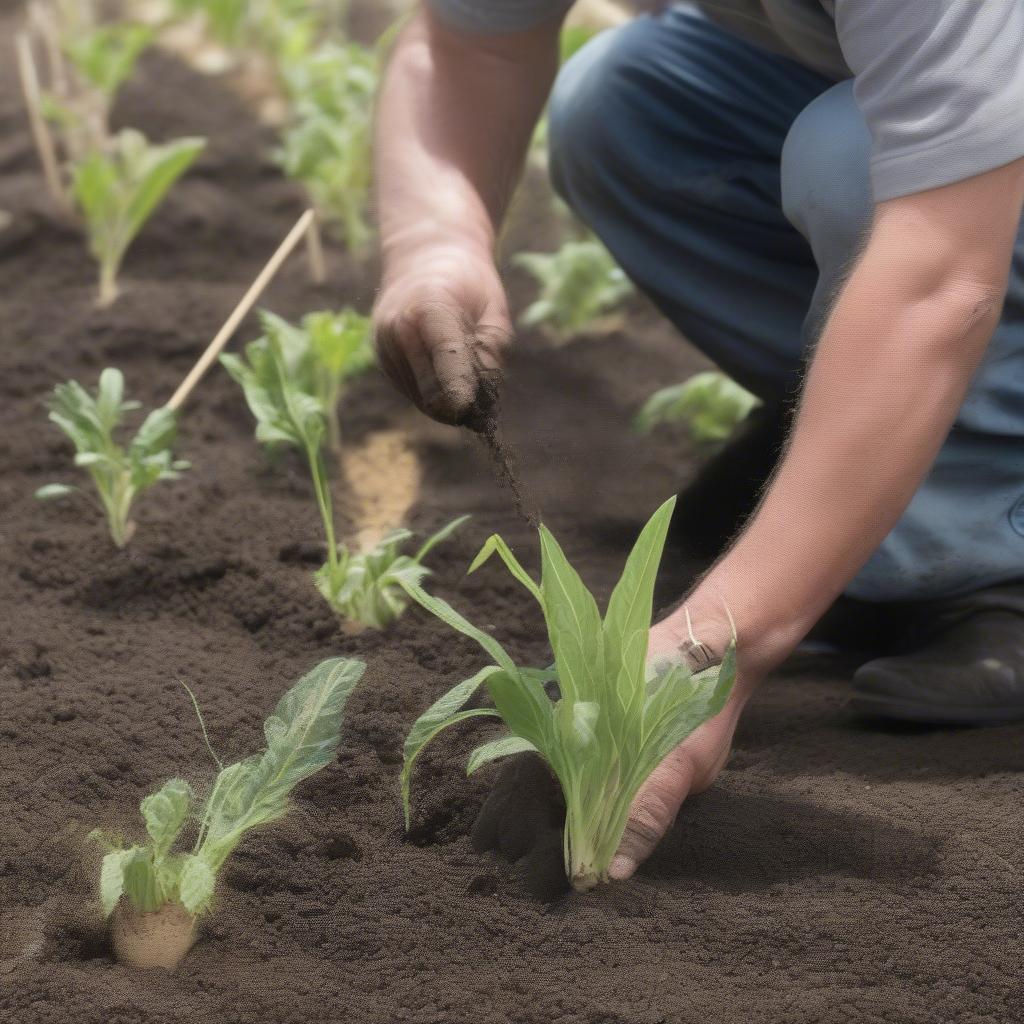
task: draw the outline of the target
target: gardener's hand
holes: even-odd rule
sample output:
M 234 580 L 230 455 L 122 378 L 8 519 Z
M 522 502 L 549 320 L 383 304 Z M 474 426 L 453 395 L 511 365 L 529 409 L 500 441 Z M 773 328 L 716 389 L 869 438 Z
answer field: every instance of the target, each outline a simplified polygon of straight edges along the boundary
M 744 670 L 738 677 L 729 700 L 721 712 L 701 726 L 663 760 L 646 781 L 634 800 L 624 835 L 610 869 L 611 878 L 627 879 L 651 853 L 672 825 L 685 798 L 702 792 L 712 785 L 728 758 L 737 722 L 761 672 L 745 658 Z M 696 632 L 701 642 L 696 644 L 682 609 L 651 629 L 649 659 L 652 663 L 684 660 L 694 672 L 719 664 L 731 637 L 732 626 L 723 615 L 710 622 L 704 621 Z
M 487 418 L 499 391 L 504 350 L 512 337 L 506 296 L 491 256 L 456 244 L 418 249 L 393 260 L 386 270 L 384 282 L 374 312 L 375 341 L 380 365 L 396 387 L 424 412 L 440 422 L 479 428 Z

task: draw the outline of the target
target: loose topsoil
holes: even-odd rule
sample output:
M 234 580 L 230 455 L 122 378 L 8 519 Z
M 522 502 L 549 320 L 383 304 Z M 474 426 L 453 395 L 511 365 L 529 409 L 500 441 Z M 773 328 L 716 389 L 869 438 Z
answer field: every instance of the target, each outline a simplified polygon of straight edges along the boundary
M 160 137 L 205 133 L 211 145 L 130 253 L 123 298 L 107 312 L 93 309 L 94 269 L 80 237 L 49 213 L 12 77 L 10 14 L 0 22 L 0 208 L 13 216 L 0 238 L 0 1021 L 111 1024 L 213 1021 L 258 1024 L 343 1020 L 355 1024 L 654 1024 L 664 1022 L 1020 1021 L 1023 730 L 884 729 L 859 723 L 844 707 L 849 665 L 801 660 L 764 686 L 739 728 L 735 752 L 715 788 L 686 804 L 673 831 L 635 880 L 574 898 L 556 890 L 539 865 L 515 866 L 472 845 L 474 823 L 496 771 L 463 778 L 464 755 L 490 727 L 454 730 L 423 757 L 414 785 L 414 830 L 403 838 L 397 789 L 402 739 L 428 701 L 483 663 L 475 648 L 414 609 L 387 633 L 347 636 L 309 583 L 319 555 L 319 525 L 304 469 L 290 458 L 269 467 L 252 440 L 252 421 L 234 384 L 218 369 L 199 388 L 184 413 L 179 451 L 195 468 L 140 503 L 138 534 L 127 552 L 115 552 L 92 512 L 32 500 L 41 483 L 71 478 L 68 446 L 45 420 L 44 397 L 55 382 L 73 376 L 92 386 L 103 365 L 121 366 L 131 394 L 150 405 L 164 401 L 303 206 L 266 157 L 273 140 L 228 88 L 155 53 L 119 103 L 116 119 Z M 226 757 L 258 749 L 262 720 L 284 688 L 322 658 L 340 653 L 365 659 L 370 667 L 349 705 L 340 762 L 301 787 L 293 815 L 245 841 L 223 875 L 215 913 L 177 975 L 132 972 L 113 963 L 94 902 L 96 857 L 83 838 L 96 825 L 138 829 L 137 801 L 172 773 L 200 778 L 209 761 L 180 680 L 198 692 L 216 748 Z M 697 461 L 681 436 L 636 439 L 628 421 L 643 396 L 704 363 L 640 304 L 617 332 L 556 349 L 540 337 L 522 337 L 506 400 L 506 421 L 527 490 L 603 601 L 641 521 L 692 474 Z M 422 464 L 423 482 L 410 525 L 426 531 L 465 511 L 475 518 L 433 558 L 433 586 L 530 663 L 543 663 L 546 643 L 530 601 L 496 565 L 465 579 L 466 563 L 489 532 L 500 529 L 530 565 L 537 549 L 473 440 L 411 414 L 378 375 L 359 381 L 343 416 L 352 446 L 383 430 L 407 430 Z M 374 274 L 330 253 L 331 285 L 312 288 L 300 258 L 286 267 L 266 303 L 284 316 L 346 302 L 369 308 Z M 549 215 L 524 203 L 510 242 L 519 249 L 551 243 Z M 696 567 L 676 548 L 665 557 L 664 600 L 678 594 Z

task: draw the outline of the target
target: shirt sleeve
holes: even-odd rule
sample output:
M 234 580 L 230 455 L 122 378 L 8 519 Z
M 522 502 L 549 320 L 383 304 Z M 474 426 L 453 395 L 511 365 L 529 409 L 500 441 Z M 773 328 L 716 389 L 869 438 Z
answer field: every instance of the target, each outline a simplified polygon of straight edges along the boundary
M 835 0 L 836 26 L 843 54 L 855 77 L 854 93 L 872 135 L 871 179 L 876 202 L 960 181 L 1024 157 L 1024 4 L 1019 0 Z
M 572 5 L 575 0 L 427 0 L 429 6 L 445 23 L 463 31 L 482 33 L 501 33 L 527 30 L 565 13 Z

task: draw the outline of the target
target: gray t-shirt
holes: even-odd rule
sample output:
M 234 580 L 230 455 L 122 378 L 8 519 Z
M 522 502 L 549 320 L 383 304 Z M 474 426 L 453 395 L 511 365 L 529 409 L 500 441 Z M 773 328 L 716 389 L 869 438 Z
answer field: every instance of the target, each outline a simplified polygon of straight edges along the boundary
M 853 76 L 855 96 L 872 134 L 871 177 L 877 202 L 956 182 L 1024 157 L 1024 0 L 706 0 L 699 5 L 717 21 L 838 81 Z M 563 15 L 573 0 L 427 0 L 440 17 L 457 28 L 472 32 L 497 33 L 526 29 Z

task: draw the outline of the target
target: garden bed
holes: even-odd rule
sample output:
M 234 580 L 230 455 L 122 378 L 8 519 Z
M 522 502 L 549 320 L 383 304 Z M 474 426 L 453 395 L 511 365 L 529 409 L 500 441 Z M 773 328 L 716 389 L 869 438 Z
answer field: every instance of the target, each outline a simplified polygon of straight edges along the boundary
M 165 401 L 303 206 L 266 157 L 274 140 L 226 86 L 154 53 L 125 91 L 116 117 L 158 138 L 202 133 L 211 144 L 129 254 L 122 297 L 110 310 L 94 310 L 94 270 L 80 238 L 49 213 L 8 59 L 0 62 L 0 208 L 13 216 L 0 238 L 0 1019 L 24 1024 L 218 1021 L 267 1024 L 343 1019 L 354 1024 L 652 1024 L 656 1022 L 1009 1021 L 1019 1012 L 1024 745 L 1020 726 L 981 731 L 865 728 L 844 709 L 846 666 L 802 660 L 764 686 L 741 725 L 734 754 L 715 789 L 687 803 L 674 830 L 634 881 L 571 897 L 472 847 L 471 832 L 494 769 L 463 779 L 464 755 L 489 729 L 470 725 L 424 754 L 415 779 L 413 832 L 403 837 L 398 789 L 403 736 L 429 701 L 482 664 L 476 650 L 415 608 L 387 632 L 348 636 L 309 583 L 321 553 L 315 507 L 300 463 L 269 467 L 252 439 L 252 421 L 236 386 L 217 368 L 185 407 L 178 450 L 195 468 L 142 499 L 138 534 L 127 551 L 115 551 L 97 517 L 32 500 L 37 486 L 66 475 L 69 447 L 46 421 L 43 400 L 55 382 L 74 376 L 90 386 L 106 364 L 123 368 L 130 395 L 151 406 Z M 208 756 L 180 680 L 197 691 L 217 750 L 239 756 L 258 746 L 261 721 L 283 689 L 321 659 L 343 653 L 370 665 L 349 704 L 339 764 L 300 788 L 296 813 L 245 842 L 225 872 L 215 913 L 177 974 L 133 972 L 113 962 L 94 902 L 96 857 L 83 838 L 95 825 L 134 828 L 138 799 L 171 774 L 190 771 Z M 640 525 L 696 466 L 678 435 L 641 440 L 628 430 L 636 406 L 656 387 L 681 379 L 704 363 L 646 308 L 635 307 L 623 331 L 556 349 L 539 337 L 522 337 L 506 400 L 506 420 L 527 489 L 585 577 L 604 598 Z M 422 479 L 409 524 L 425 532 L 466 511 L 475 518 L 434 557 L 436 589 L 532 664 L 544 663 L 545 645 L 530 598 L 496 566 L 461 575 L 482 539 L 498 529 L 531 565 L 537 547 L 472 439 L 416 416 L 376 374 L 357 382 L 342 421 L 351 446 L 402 433 L 418 457 Z M 288 264 L 264 302 L 283 316 L 347 302 L 368 309 L 375 275 L 330 252 L 331 285 L 313 288 L 300 256 Z M 508 246 L 540 246 L 545 214 L 523 203 Z M 668 601 L 696 567 L 670 549 L 662 591 Z M 0 14 L 0 50 L 9 53 L 13 16 Z

